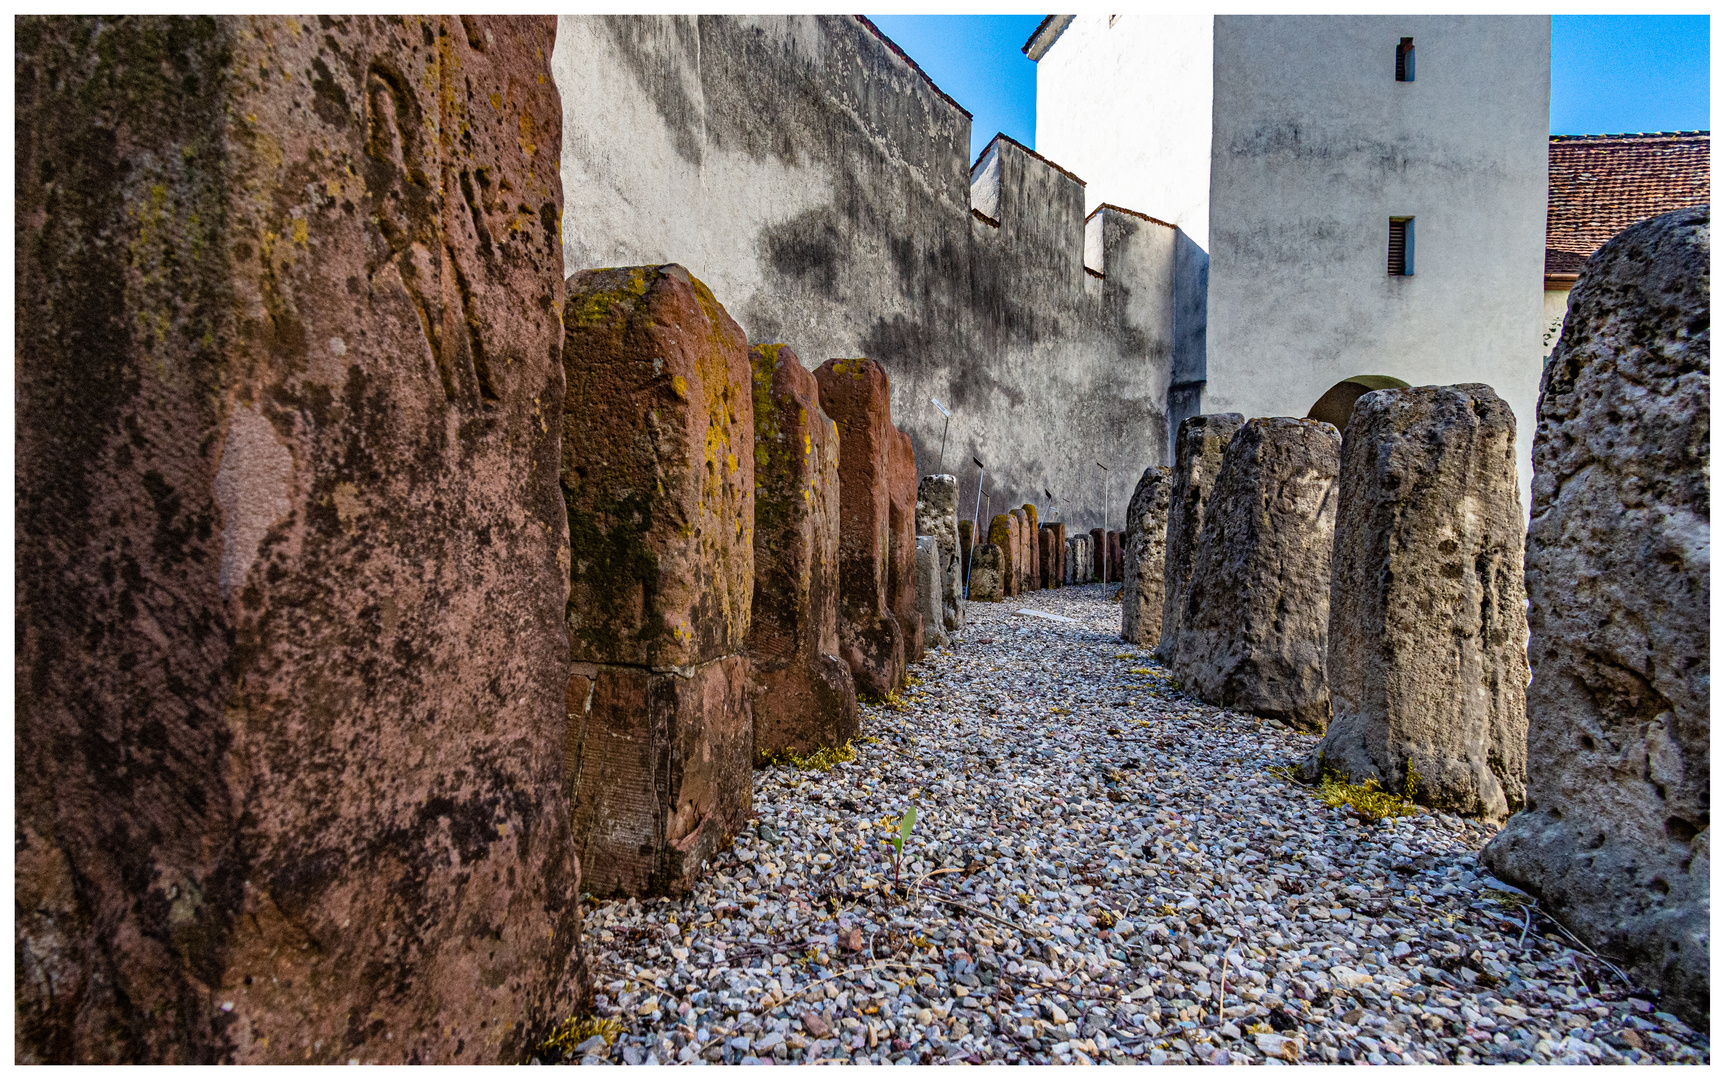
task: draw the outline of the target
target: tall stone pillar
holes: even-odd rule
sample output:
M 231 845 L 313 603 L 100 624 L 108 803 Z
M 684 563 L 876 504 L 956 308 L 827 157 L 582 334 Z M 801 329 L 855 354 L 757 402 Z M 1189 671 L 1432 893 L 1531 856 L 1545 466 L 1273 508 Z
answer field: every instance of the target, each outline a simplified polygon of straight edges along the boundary
M 1661 991 L 1661 1004 L 1703 1029 L 1710 1014 L 1710 776 L 1709 211 L 1706 207 L 1669 213 L 1628 228 L 1593 255 L 1573 290 L 1562 336 L 1545 368 L 1534 446 L 1533 514 L 1526 561 L 1533 680 L 1528 692 L 1528 802 L 1481 854 L 1494 873 L 1538 895 L 1544 905 L 1600 952 L 1626 960 L 1632 977 Z
M 1177 429 L 1165 557 L 1164 594 L 1161 638 L 1155 654 L 1166 664 L 1171 661 L 1190 582 L 1207 504 L 1228 443 L 1246 420 L 1240 413 L 1189 416 Z
M 315 25 L 278 17 L 19 18 L 15 28 L 16 334 L 15 1057 L 24 1062 L 522 1062 L 548 1026 L 585 1007 L 578 895 L 563 773 L 567 528 L 557 484 L 563 299 L 559 96 L 549 73 L 555 18 L 346 16 Z
M 1014 586 L 1015 594 L 1023 594 L 1031 588 L 1032 570 L 1030 551 L 1028 518 L 1022 508 L 1009 511 L 1014 547 Z
M 1001 570 L 1001 585 L 1003 596 L 1016 596 L 1016 567 L 1019 561 L 1014 519 L 1006 514 L 996 514 L 990 524 L 987 542 L 1000 548 L 1002 561 Z
M 1515 415 L 1488 385 L 1471 385 L 1381 390 L 1358 398 L 1344 439 L 1330 588 L 1327 663 L 1333 718 L 1305 770 L 1315 780 L 1322 765 L 1360 782 L 1373 778 L 1387 791 L 1403 791 L 1409 768 L 1417 774 L 1416 800 L 1460 814 L 1500 820 L 1525 799 L 1527 631 L 1522 562 L 1524 521 L 1515 466 Z
M 976 546 L 971 562 L 970 599 L 976 602 L 999 602 L 1005 599 L 1004 583 L 1006 579 L 1007 560 L 1003 549 L 998 543 L 991 542 Z
M 976 540 L 974 523 L 967 519 L 961 519 L 958 523 L 959 544 L 963 554 L 962 575 L 960 592 L 967 597 L 971 571 L 971 560 Z
M 788 346 L 768 344 L 751 347 L 755 443 L 754 582 L 749 642 L 755 759 L 783 750 L 799 753 L 846 744 L 858 731 L 858 711 L 853 676 L 838 654 L 840 492 L 838 428 L 819 406 L 819 385 Z
M 921 660 L 925 651 L 923 616 L 917 602 L 916 510 L 918 481 L 913 443 L 909 436 L 893 427 L 889 444 L 889 516 L 891 537 L 889 565 L 889 604 L 903 634 L 906 662 Z
M 1154 647 L 1160 641 L 1167 515 L 1172 482 L 1172 469 L 1153 465 L 1143 473 L 1129 502 L 1127 513 L 1128 526 L 1123 554 L 1122 638 L 1130 643 Z
M 920 535 L 915 538 L 916 546 L 916 599 L 923 626 L 925 648 L 943 648 L 949 643 L 942 616 L 942 578 L 941 565 L 946 556 L 938 541 L 932 536 Z
M 964 616 L 964 588 L 957 505 L 958 486 L 956 477 L 949 474 L 922 476 L 918 486 L 917 509 L 917 534 L 932 536 L 941 546 L 941 565 L 942 625 L 948 633 L 962 628 Z
M 1331 560 L 1340 451 L 1340 435 L 1330 424 L 1281 416 L 1249 420 L 1229 442 L 1206 511 L 1170 666 L 1179 681 L 1205 702 L 1287 722 L 1297 728 L 1322 733 L 1331 715 L 1325 672 Z
M 890 604 L 888 591 L 891 553 L 891 458 L 897 433 L 890 420 L 890 389 L 886 375 L 873 360 L 832 358 L 815 371 L 821 405 L 838 427 L 840 439 L 840 654 L 850 668 L 858 691 L 879 698 L 897 689 L 904 679 L 906 656 L 905 638 Z
M 569 278 L 565 311 L 563 485 L 569 516 L 571 585 L 567 621 L 573 665 L 568 694 L 575 835 L 588 891 L 596 895 L 682 895 L 725 839 L 742 827 L 752 804 L 753 727 L 747 638 L 755 581 L 754 550 L 756 458 L 751 366 L 744 334 L 703 284 L 675 265 L 581 271 Z
M 1044 588 L 1040 542 L 1039 543 L 1040 525 L 1037 509 L 1033 504 L 1026 503 L 1021 508 L 1025 516 L 1026 528 L 1025 532 L 1028 589 L 1033 590 Z

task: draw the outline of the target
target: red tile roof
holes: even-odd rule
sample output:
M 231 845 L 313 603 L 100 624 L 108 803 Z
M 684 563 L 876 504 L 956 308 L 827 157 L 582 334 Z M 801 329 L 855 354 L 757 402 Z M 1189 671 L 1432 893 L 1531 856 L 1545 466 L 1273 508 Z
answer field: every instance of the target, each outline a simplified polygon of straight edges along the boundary
M 1552 136 L 1549 143 L 1549 189 L 1545 276 L 1567 278 L 1577 274 L 1588 257 L 1614 235 L 1638 221 L 1681 208 L 1709 204 L 1709 131 Z

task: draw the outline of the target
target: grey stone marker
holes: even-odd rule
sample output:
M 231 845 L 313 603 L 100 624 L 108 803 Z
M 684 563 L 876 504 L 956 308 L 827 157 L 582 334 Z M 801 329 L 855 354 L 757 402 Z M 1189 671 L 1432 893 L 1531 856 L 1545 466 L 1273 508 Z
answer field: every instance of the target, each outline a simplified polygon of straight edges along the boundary
M 1173 651 L 1172 670 L 1181 683 L 1207 703 L 1281 720 L 1308 731 L 1322 732 L 1329 719 L 1330 703 L 1325 674 L 1330 568 L 1341 435 L 1328 423 L 1283 416 L 1248 420 L 1229 443 L 1207 505 Z
M 1155 652 L 1164 663 L 1170 662 L 1200 537 L 1205 508 L 1219 471 L 1225 447 L 1246 420 L 1240 413 L 1191 416 L 1182 423 L 1177 432 L 1165 550 L 1164 592 L 1159 644 Z
M 1145 470 L 1128 504 L 1123 556 L 1122 639 L 1134 644 L 1155 646 L 1159 644 L 1162 619 L 1167 518 L 1172 482 L 1172 470 L 1165 466 L 1153 466 Z
M 1544 371 L 1533 454 L 1532 514 L 1526 565 L 1533 681 L 1528 693 L 1528 802 L 1481 854 L 1491 872 L 1529 891 L 1599 952 L 1625 960 L 1633 979 L 1660 990 L 1664 1007 L 1703 1029 L 1709 1016 L 1709 381 L 1709 210 L 1705 207 L 1666 214 L 1626 229 L 1593 255 L 1572 292 L 1564 331 Z
M 1067 584 L 1080 585 L 1090 582 L 1091 577 L 1090 546 L 1088 534 L 1082 533 L 1068 538 Z
M 956 631 L 962 627 L 964 619 L 964 588 L 957 508 L 958 504 L 958 483 L 956 477 L 949 474 L 923 476 L 919 482 L 916 531 L 918 535 L 930 536 L 939 542 L 941 552 L 942 600 L 939 621 L 947 631 Z
M 1358 398 L 1344 437 L 1330 582 L 1327 670 L 1333 716 L 1323 739 L 1303 765 L 1308 780 L 1328 768 L 1358 782 L 1374 778 L 1385 791 L 1403 792 L 1409 767 L 1417 775 L 1415 800 L 1462 815 L 1501 820 L 1525 799 L 1527 627 L 1522 555 L 1524 526 L 1515 459 L 1516 417 L 1489 385 L 1468 385 L 1377 390 Z
M 947 646 L 948 642 L 942 615 L 944 586 L 943 577 L 945 554 L 938 540 L 931 536 L 918 535 L 915 540 L 915 576 L 917 609 L 924 619 L 925 649 Z
M 999 602 L 1005 599 L 1004 578 L 1006 563 L 1004 553 L 996 543 L 979 544 L 973 551 L 971 562 L 970 599 L 974 602 Z

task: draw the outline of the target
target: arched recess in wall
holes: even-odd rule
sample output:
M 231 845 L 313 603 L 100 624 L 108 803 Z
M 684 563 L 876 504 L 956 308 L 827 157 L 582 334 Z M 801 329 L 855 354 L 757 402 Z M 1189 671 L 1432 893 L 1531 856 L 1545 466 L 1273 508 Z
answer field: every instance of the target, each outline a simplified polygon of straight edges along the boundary
M 1339 430 L 1344 430 L 1358 398 L 1374 390 L 1409 387 L 1409 383 L 1394 377 L 1379 375 L 1361 375 L 1348 378 L 1334 385 L 1321 396 L 1308 412 L 1307 417 L 1332 424 Z

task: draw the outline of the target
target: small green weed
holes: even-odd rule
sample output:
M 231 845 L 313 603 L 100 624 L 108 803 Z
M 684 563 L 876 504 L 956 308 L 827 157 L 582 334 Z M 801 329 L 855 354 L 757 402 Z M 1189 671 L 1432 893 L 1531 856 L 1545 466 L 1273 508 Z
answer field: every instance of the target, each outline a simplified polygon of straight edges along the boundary
M 858 701 L 865 706 L 877 707 L 896 712 L 903 712 L 906 708 L 906 703 L 895 690 L 879 697 L 873 695 L 863 694 L 858 694 Z
M 1318 787 L 1319 797 L 1326 805 L 1337 808 L 1348 806 L 1365 822 L 1417 814 L 1419 809 L 1412 800 L 1419 778 L 1409 760 L 1403 794 L 1397 795 L 1383 791 L 1376 778 L 1369 778 L 1362 784 L 1352 784 L 1348 778 L 1329 770 L 1320 759 L 1322 774 Z
M 910 806 L 898 823 L 890 841 L 894 851 L 893 859 L 895 888 L 899 882 L 903 848 L 914 826 L 916 815 L 915 806 Z
M 538 1048 L 541 1054 L 549 1055 L 553 1052 L 565 1056 L 573 1053 L 576 1047 L 595 1035 L 601 1036 L 609 1047 L 623 1031 L 623 1022 L 617 1017 L 600 1018 L 596 1016 L 580 1017 L 571 1016 L 563 1021 Z
M 1420 809 L 1412 800 L 1420 778 L 1409 760 L 1403 794 L 1397 795 L 1384 791 L 1376 779 L 1371 778 L 1360 784 L 1353 784 L 1349 778 L 1335 771 L 1320 757 L 1319 766 L 1321 777 L 1317 785 L 1317 796 L 1328 806 L 1335 808 L 1348 807 L 1362 820 L 1369 821 L 1415 815 Z M 1268 766 L 1266 773 L 1296 784 L 1305 785 L 1299 765 L 1291 764 Z
M 806 754 L 800 754 L 791 750 L 772 751 L 759 755 L 764 765 L 788 765 L 800 770 L 827 773 L 838 764 L 856 760 L 857 754 L 851 741 L 841 746 L 821 748 Z

